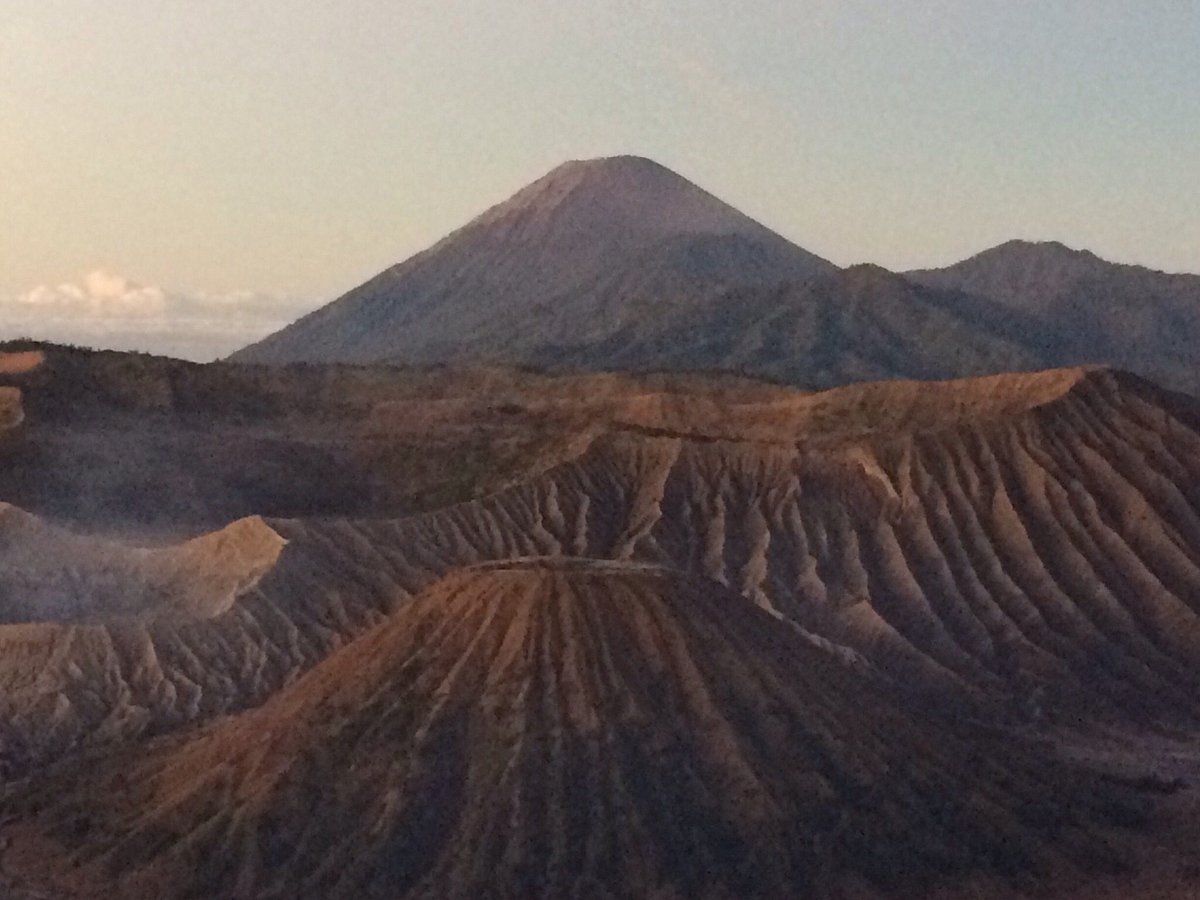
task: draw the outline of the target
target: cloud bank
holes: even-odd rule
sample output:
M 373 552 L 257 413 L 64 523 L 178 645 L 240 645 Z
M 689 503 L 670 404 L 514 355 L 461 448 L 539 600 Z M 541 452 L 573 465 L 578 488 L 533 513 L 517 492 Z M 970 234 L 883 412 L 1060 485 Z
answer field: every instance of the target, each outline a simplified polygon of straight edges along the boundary
M 215 294 L 193 291 L 170 291 L 155 285 L 143 285 L 108 270 L 96 270 L 83 277 L 80 282 L 38 286 L 14 297 L 0 297 L 0 339 L 24 337 L 110 349 L 144 351 L 198 361 L 217 359 L 286 325 L 316 305 L 310 301 L 249 291 Z

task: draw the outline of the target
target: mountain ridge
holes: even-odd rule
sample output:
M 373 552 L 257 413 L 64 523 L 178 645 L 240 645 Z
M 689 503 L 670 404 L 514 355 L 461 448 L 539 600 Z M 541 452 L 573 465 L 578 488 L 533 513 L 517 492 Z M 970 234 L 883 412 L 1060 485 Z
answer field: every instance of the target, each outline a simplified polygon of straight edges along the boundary
M 1197 273 L 1186 270 L 1176 270 L 1160 269 L 1148 264 L 1125 262 L 1107 258 L 1085 247 L 1073 246 L 1062 240 L 1050 238 L 1045 239 L 1011 238 L 1000 243 L 980 250 L 960 260 L 940 266 L 926 266 L 897 271 L 907 277 L 942 272 L 982 258 L 995 257 L 1003 258 L 1039 256 L 1047 259 L 1072 260 L 1078 263 L 1089 263 L 1096 266 L 1113 267 L 1169 277 L 1200 277 Z
M 1044 363 L 1070 364 L 1100 362 L 1141 373 L 1170 387 L 1200 393 L 1200 274 L 1160 272 L 1143 266 L 1110 262 L 1087 250 L 1075 250 L 1057 242 L 1009 241 L 945 268 L 908 271 L 906 277 L 930 287 L 961 292 L 961 307 L 968 316 L 984 302 L 1029 319 L 1044 338 L 1045 348 L 1038 361 Z
M 250 363 L 325 362 L 416 364 L 480 362 L 542 366 L 564 371 L 661 368 L 680 370 L 724 369 L 819 389 L 858 381 L 901 377 L 946 378 L 1094 363 L 1136 371 L 1178 389 L 1200 392 L 1200 277 L 1114 263 L 1055 241 L 1010 240 L 951 266 L 896 273 L 868 263 L 841 269 L 792 243 L 676 173 L 644 157 L 620 156 L 565 162 L 421 252 L 387 269 L 325 306 L 230 358 Z

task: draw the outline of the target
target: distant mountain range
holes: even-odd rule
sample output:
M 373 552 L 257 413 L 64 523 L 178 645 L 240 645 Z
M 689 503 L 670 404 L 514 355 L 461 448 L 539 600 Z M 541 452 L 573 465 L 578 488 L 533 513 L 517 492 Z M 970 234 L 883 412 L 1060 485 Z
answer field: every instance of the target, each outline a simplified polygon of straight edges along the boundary
M 1030 322 L 1040 365 L 1098 362 L 1139 372 L 1172 387 L 1200 393 L 1200 275 L 1170 274 L 1138 266 L 1110 263 L 1085 250 L 1074 250 L 1056 242 L 1011 241 L 946 268 L 905 273 L 909 280 L 937 289 L 963 292 L 957 307 L 969 317 L 992 313 L 997 306 Z
M 902 377 L 939 378 L 1087 363 L 1112 364 L 1147 375 L 1173 387 L 1200 393 L 1200 278 L 1114 264 L 1056 243 L 1009 242 L 947 268 L 897 274 L 869 264 L 842 269 L 784 239 L 684 178 L 648 159 L 626 156 L 565 163 L 432 246 L 271 336 L 234 354 L 236 361 L 267 363 L 318 362 L 372 363 L 507 362 L 561 369 L 727 369 L 820 389 L 859 380 Z

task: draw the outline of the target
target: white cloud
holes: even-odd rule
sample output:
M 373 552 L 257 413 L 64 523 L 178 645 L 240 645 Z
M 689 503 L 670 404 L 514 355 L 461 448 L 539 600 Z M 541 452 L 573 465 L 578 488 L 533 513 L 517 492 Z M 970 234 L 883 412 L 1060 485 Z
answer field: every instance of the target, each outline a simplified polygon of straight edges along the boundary
M 166 290 L 160 286 L 143 285 L 105 269 L 87 273 L 79 282 L 37 286 L 15 297 L 0 297 L 0 339 L 26 337 L 121 350 L 142 350 L 201 361 L 219 358 L 286 325 L 315 305 L 309 301 L 248 291 L 214 294 L 196 291 Z

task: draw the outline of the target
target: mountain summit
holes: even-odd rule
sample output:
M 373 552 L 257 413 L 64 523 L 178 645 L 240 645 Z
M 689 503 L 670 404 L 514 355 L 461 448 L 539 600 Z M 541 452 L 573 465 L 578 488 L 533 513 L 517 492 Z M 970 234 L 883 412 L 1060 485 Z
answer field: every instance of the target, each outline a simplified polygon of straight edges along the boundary
M 1055 296 L 1071 289 L 1081 281 L 1104 278 L 1114 270 L 1122 268 L 1138 271 L 1135 266 L 1122 267 L 1109 263 L 1087 250 L 1074 249 L 1056 241 L 1042 241 L 1010 240 L 943 269 L 918 270 L 907 274 L 915 281 L 933 286 L 964 291 L 971 294 L 987 296 L 1012 305 L 1025 307 L 1031 312 L 1039 305 L 1050 303 Z M 1139 270 L 1148 275 L 1155 274 L 1145 270 Z
M 600 246 L 638 249 L 648 241 L 670 239 L 684 234 L 737 235 L 781 242 L 777 235 L 693 183 L 650 159 L 632 155 L 565 162 L 503 202 L 485 212 L 463 230 L 501 225 L 507 238 L 544 240 L 550 232 L 569 232 L 596 240 Z M 812 256 L 813 263 L 826 264 Z M 621 232 L 609 230 L 620 225 Z
M 836 270 L 830 263 L 794 245 L 676 173 L 644 157 L 616 157 L 566 162 L 427 250 L 387 270 L 337 300 L 234 356 L 244 362 L 322 361 L 369 362 L 388 360 L 427 362 L 458 358 L 488 358 L 528 362 L 544 361 L 543 347 L 603 340 L 620 327 L 662 311 L 656 307 L 677 295 L 708 291 L 714 286 L 773 284 L 801 281 Z
M 962 292 L 958 307 L 971 318 L 976 308 L 1000 306 L 1008 315 L 1024 317 L 1041 344 L 1037 357 L 1039 366 L 1102 363 L 1138 372 L 1175 389 L 1200 393 L 1200 275 L 1171 274 L 1139 266 L 1109 262 L 1087 250 L 1074 249 L 1056 241 L 1040 242 L 1011 240 L 946 268 L 908 272 L 906 278 L 933 289 Z

